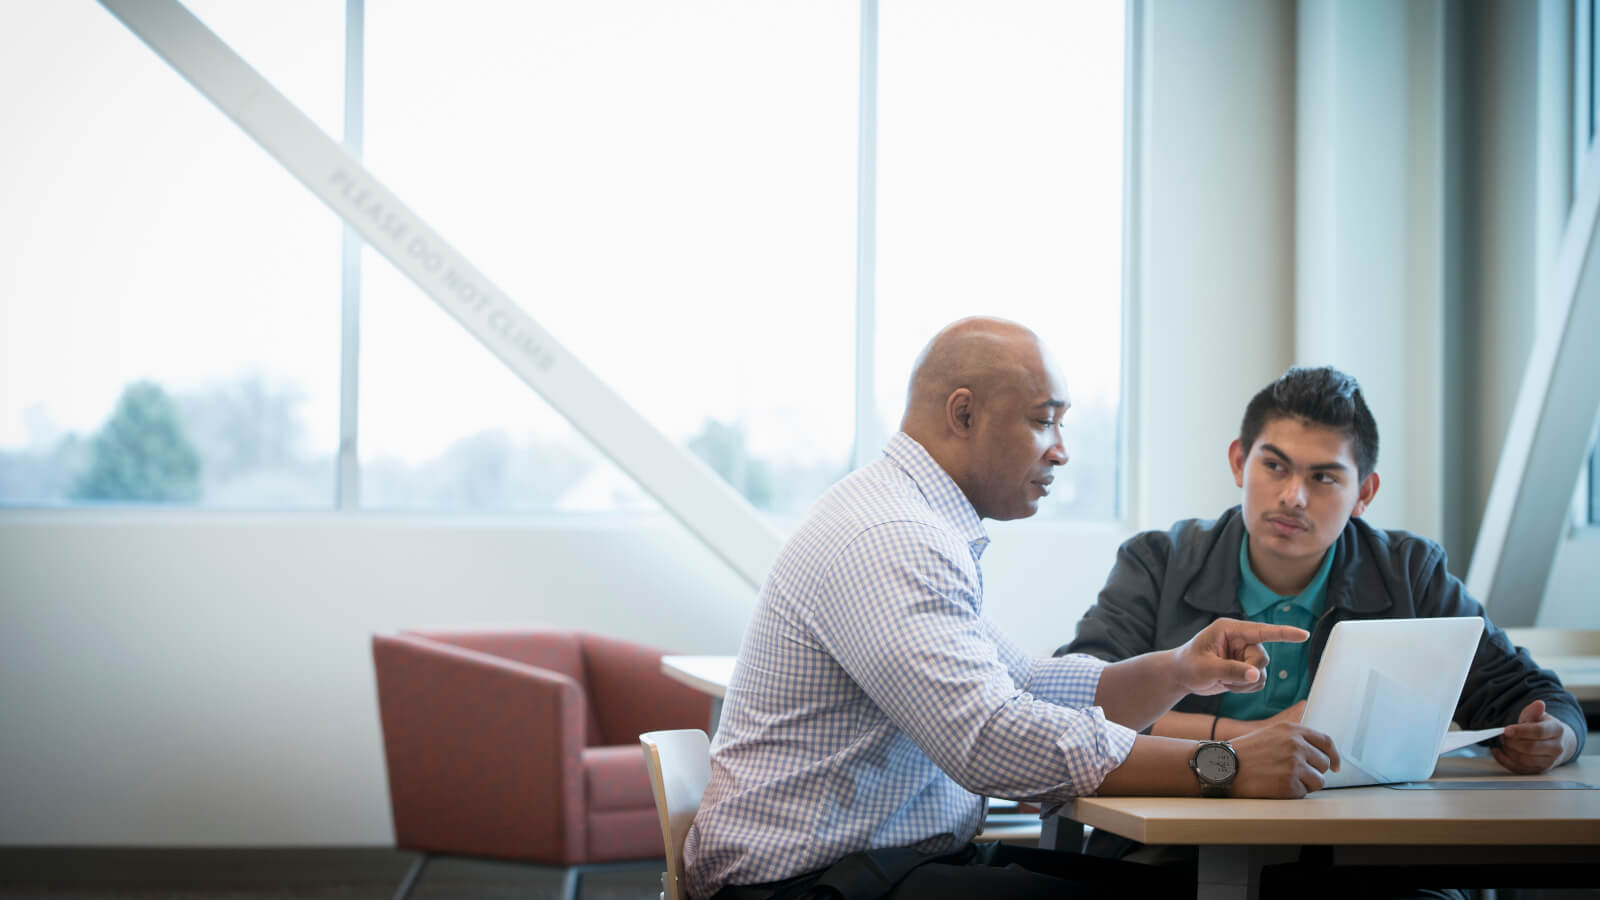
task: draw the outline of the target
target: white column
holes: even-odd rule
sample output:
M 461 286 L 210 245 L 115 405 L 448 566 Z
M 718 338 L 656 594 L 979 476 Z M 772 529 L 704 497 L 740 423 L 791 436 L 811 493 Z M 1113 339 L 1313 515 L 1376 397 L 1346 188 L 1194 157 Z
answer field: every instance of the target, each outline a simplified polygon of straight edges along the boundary
M 1137 476 L 1129 509 L 1137 527 L 1164 527 L 1179 518 L 1214 515 L 1239 500 L 1224 457 L 1249 396 L 1288 365 L 1292 339 L 1294 148 L 1294 8 L 1278 2 L 1177 2 L 1150 2 L 1143 11 L 1141 145 L 1137 159 L 1139 251 L 1133 281 L 1138 306 L 1131 392 L 1136 400 L 1132 444 Z
M 1379 0 L 1302 0 L 1299 6 L 1294 363 L 1301 365 L 1332 365 L 1358 378 L 1379 425 L 1381 492 L 1366 517 L 1376 524 L 1431 533 L 1439 528 L 1437 452 L 1441 423 L 1440 232 L 1439 70 L 1434 65 L 1437 3 L 1397 4 Z M 1413 18 L 1419 19 L 1417 48 L 1409 38 Z

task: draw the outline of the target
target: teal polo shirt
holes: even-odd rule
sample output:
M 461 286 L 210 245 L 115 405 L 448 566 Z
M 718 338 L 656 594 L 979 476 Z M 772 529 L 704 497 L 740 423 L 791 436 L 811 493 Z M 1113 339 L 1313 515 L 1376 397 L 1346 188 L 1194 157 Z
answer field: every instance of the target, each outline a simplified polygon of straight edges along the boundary
M 1248 539 L 1241 542 L 1239 561 L 1241 577 L 1238 599 L 1245 616 L 1251 621 L 1269 624 L 1288 625 L 1311 631 L 1326 605 L 1327 583 L 1333 556 L 1332 548 L 1326 553 L 1322 564 L 1309 584 L 1295 597 L 1280 596 L 1263 584 L 1254 574 L 1249 564 Z M 1232 693 L 1224 695 L 1219 710 L 1221 716 L 1244 720 L 1263 720 L 1308 697 L 1310 680 L 1306 643 L 1270 643 L 1266 648 L 1270 656 L 1266 687 L 1259 691 L 1250 693 Z

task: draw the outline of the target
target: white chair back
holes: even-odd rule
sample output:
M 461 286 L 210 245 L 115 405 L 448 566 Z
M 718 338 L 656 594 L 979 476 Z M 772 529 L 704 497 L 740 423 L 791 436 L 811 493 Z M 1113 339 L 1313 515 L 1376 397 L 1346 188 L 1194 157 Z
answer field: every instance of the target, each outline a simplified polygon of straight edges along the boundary
M 663 876 L 662 900 L 682 900 L 687 896 L 682 886 L 683 868 L 682 851 L 685 838 L 710 778 L 709 738 L 705 732 L 697 729 L 648 732 L 640 735 L 666 849 L 667 872 Z

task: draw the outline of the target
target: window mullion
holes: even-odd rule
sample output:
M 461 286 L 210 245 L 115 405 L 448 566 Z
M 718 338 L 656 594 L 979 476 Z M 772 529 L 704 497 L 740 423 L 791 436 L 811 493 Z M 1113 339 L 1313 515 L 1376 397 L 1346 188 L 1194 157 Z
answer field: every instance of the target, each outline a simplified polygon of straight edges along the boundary
M 876 201 L 878 0 L 860 0 L 860 64 L 859 81 L 856 330 L 854 395 L 855 417 L 852 468 L 860 468 L 876 456 L 884 439 L 877 420 L 875 382 L 876 305 L 875 290 L 876 266 Z
M 341 247 L 341 307 L 340 420 L 336 483 L 337 508 L 356 509 L 360 503 L 360 477 L 357 432 L 358 422 L 360 323 L 361 255 L 364 243 L 358 233 L 347 223 L 343 223 Z M 360 161 L 363 154 L 364 109 L 364 0 L 347 0 L 344 81 L 344 147 L 351 156 Z

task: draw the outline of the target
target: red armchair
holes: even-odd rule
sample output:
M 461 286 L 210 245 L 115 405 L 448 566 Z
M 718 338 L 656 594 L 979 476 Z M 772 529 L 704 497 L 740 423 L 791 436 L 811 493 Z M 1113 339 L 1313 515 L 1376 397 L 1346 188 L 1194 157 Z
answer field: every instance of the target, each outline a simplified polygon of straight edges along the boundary
M 592 863 L 662 858 L 665 850 L 638 735 L 653 730 L 705 727 L 710 698 L 663 676 L 660 667 L 661 650 L 583 632 L 499 628 L 417 630 L 373 637 L 373 652 L 397 847 L 424 851 L 400 892 L 409 892 L 430 853 L 488 857 L 568 867 L 567 892 L 575 895 L 581 866 Z

